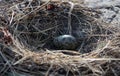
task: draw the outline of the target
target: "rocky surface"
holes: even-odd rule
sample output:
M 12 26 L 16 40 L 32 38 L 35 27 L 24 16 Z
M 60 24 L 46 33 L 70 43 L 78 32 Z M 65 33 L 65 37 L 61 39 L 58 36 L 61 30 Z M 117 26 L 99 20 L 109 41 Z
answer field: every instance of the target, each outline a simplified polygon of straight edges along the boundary
M 120 27 L 120 0 L 85 0 L 84 4 L 86 4 L 84 5 L 90 8 L 99 9 L 102 13 L 101 18 L 104 22 L 111 23 L 113 25 Z

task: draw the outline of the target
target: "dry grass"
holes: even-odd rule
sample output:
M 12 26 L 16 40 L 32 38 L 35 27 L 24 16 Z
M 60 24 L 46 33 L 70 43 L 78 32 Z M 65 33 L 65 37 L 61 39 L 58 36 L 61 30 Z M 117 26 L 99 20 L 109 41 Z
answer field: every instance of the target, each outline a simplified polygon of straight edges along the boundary
M 20 0 L 20 1 L 10 4 L 8 4 L 12 2 L 2 2 L 6 4 L 5 8 L 2 4 L 1 7 L 5 11 L 0 11 L 0 27 L 3 28 L 7 27 L 9 31 L 10 37 L 12 39 L 12 43 L 8 40 L 7 42 L 10 44 L 6 44 L 4 40 L 7 40 L 5 39 L 0 42 L 1 51 L 0 49 L 0 75 L 3 76 L 17 76 L 21 75 L 30 76 L 50 76 L 48 75 L 59 76 L 61 75 L 66 76 L 119 76 L 120 66 L 119 60 L 120 56 L 119 57 L 120 51 L 120 39 L 119 30 L 120 28 L 111 26 L 110 24 L 103 23 L 99 18 L 100 12 L 93 9 L 88 8 L 84 7 L 81 6 L 71 2 L 60 2 L 52 3 L 57 7 L 53 10 L 48 11 L 45 7 L 50 3 L 50 1 L 42 2 L 38 0 L 24 1 Z M 53 44 L 51 44 L 53 39 L 57 36 L 61 35 L 62 34 L 70 34 L 74 35 L 77 39 L 79 43 L 78 48 L 75 49 L 70 51 L 71 50 L 61 50 L 57 48 L 55 48 Z M 82 36 L 81 32 L 83 32 Z

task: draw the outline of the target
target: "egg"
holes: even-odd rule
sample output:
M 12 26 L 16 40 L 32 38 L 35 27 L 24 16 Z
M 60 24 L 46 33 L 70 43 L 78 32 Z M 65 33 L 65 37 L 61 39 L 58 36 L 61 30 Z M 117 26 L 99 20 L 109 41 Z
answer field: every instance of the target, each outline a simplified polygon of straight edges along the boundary
M 75 49 L 77 46 L 77 41 L 75 37 L 71 35 L 61 35 L 59 36 L 54 38 L 53 42 L 56 48 L 60 49 L 71 50 Z

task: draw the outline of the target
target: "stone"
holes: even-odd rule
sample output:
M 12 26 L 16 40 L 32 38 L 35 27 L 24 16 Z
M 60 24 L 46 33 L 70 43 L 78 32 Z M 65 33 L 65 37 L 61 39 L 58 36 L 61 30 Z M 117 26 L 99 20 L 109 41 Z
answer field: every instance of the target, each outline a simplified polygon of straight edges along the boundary
M 102 12 L 101 19 L 102 20 L 104 21 L 102 22 L 111 23 L 109 24 L 115 27 L 120 27 L 120 12 L 119 14 L 120 10 L 120 0 L 85 0 L 84 3 L 85 6 L 89 8 L 97 9 Z

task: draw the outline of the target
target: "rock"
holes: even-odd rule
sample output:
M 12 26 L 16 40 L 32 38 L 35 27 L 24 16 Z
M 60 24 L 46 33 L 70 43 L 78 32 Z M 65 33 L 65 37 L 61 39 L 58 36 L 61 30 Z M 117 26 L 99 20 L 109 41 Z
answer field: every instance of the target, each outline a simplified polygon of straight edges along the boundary
M 97 8 L 106 7 L 115 6 L 120 4 L 120 0 L 85 0 L 84 3 L 85 5 L 91 8 Z
M 102 14 L 103 13 L 101 17 L 102 20 L 103 18 L 104 22 L 110 23 L 113 19 L 113 17 L 117 16 L 115 15 L 117 14 L 113 11 L 106 9 L 101 9 Z M 109 14 L 109 15 L 108 16 L 108 14 Z
M 90 8 L 97 9 L 102 12 L 101 19 L 102 20 L 104 21 L 102 22 L 111 23 L 112 26 L 117 27 L 115 26 L 120 27 L 120 7 L 119 3 L 120 5 L 120 0 L 85 0 L 84 3 L 85 6 Z
M 77 45 L 77 41 L 75 37 L 71 35 L 62 35 L 60 36 L 59 36 L 55 38 L 54 38 L 53 42 L 55 46 L 59 49 L 71 50 L 75 49 Z

